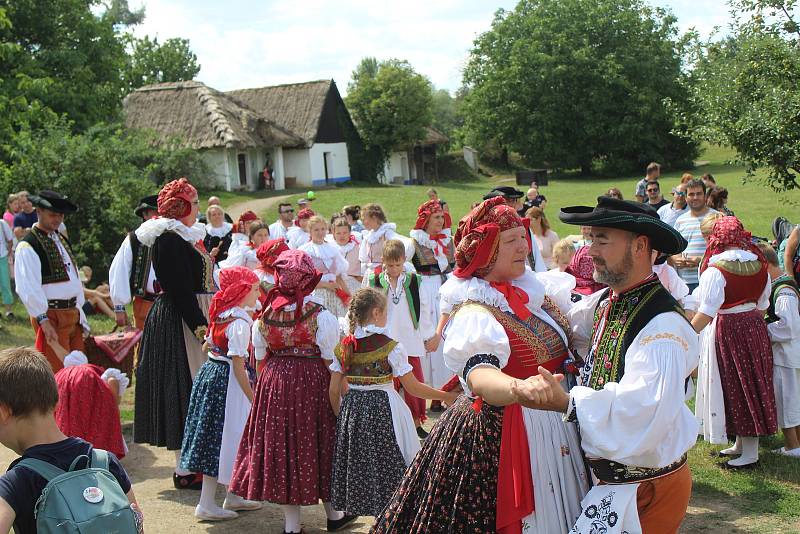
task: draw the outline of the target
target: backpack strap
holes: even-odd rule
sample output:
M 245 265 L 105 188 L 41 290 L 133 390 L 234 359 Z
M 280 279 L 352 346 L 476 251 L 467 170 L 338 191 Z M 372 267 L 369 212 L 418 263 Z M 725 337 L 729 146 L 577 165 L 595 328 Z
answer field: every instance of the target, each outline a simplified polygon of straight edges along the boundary
M 15 467 L 25 467 L 33 471 L 40 476 L 45 479 L 48 483 L 59 476 L 65 474 L 65 471 L 47 462 L 38 459 L 30 458 L 26 458 L 17 463 Z
M 91 468 L 97 468 L 102 469 L 108 471 L 110 462 L 108 452 L 102 449 L 97 449 L 93 448 L 91 454 Z

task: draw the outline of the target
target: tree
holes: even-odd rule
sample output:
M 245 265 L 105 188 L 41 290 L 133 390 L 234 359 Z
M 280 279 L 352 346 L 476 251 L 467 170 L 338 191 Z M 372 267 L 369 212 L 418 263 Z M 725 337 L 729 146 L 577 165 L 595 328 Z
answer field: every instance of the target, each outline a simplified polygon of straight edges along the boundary
M 466 87 L 465 118 L 470 140 L 480 145 L 494 143 L 519 153 L 528 163 L 566 169 L 579 168 L 586 174 L 597 168 L 612 172 L 639 170 L 649 161 L 656 160 L 671 166 L 690 165 L 697 153 L 697 145 L 693 140 L 679 133 L 672 109 L 684 109 L 688 96 L 682 84 L 682 42 L 677 39 L 676 19 L 666 10 L 650 7 L 641 0 L 522 0 L 513 11 L 498 10 L 490 30 L 476 39 L 463 75 Z
M 130 53 L 126 67 L 123 73 L 123 78 L 129 92 L 144 85 L 166 82 L 185 81 L 193 79 L 200 69 L 196 56 L 191 50 L 187 39 L 175 38 L 167 39 L 163 44 L 159 44 L 158 39 L 146 36 L 142 39 L 130 38 Z
M 401 147 L 412 145 L 424 137 L 426 127 L 430 126 L 432 119 L 431 107 L 432 101 L 430 82 L 423 76 L 417 73 L 407 61 L 392 59 L 378 63 L 374 58 L 365 58 L 353 74 L 353 78 L 348 87 L 348 94 L 345 100 L 352 117 L 358 128 L 368 151 L 374 153 L 378 170 L 382 169 L 392 150 Z
M 767 170 L 766 183 L 775 190 L 788 190 L 800 187 L 800 45 L 800 35 L 795 21 L 793 1 L 770 0 L 766 1 L 741 1 L 733 4 L 737 23 L 736 30 L 732 36 L 720 42 L 709 41 L 698 44 L 695 50 L 695 67 L 692 72 L 692 97 L 697 110 L 693 129 L 699 138 L 735 148 L 739 159 L 745 165 L 748 176 L 752 178 L 759 168 Z
M 28 103 L 37 101 L 57 114 L 66 114 L 77 130 L 83 130 L 98 122 L 113 119 L 121 108 L 122 84 L 119 73 L 126 61 L 126 51 L 111 17 L 97 16 L 91 11 L 96 2 L 90 0 L 15 0 L 4 5 L 9 24 L 0 27 L 0 41 L 15 45 L 0 57 L 0 72 L 3 78 L 0 94 L 12 99 L 23 97 Z
M 96 125 L 83 134 L 74 134 L 72 125 L 63 117 L 48 122 L 44 127 L 33 129 L 24 128 L 14 139 L 11 161 L 7 164 L 0 163 L 0 191 L 7 191 L 53 189 L 67 195 L 79 205 L 79 212 L 68 217 L 67 224 L 78 262 L 87 263 L 98 271 L 108 267 L 125 233 L 135 227 L 140 222 L 132 212 L 140 197 L 157 192 L 157 183 L 184 175 L 197 184 L 196 178 L 207 175 L 207 168 L 195 151 L 156 147 L 150 135 L 145 132 L 124 130 L 120 125 Z
M 460 129 L 464 124 L 461 106 L 464 100 L 457 94 L 455 98 L 445 89 L 434 89 L 432 93 L 432 126 L 446 135 L 450 140 L 450 146 L 461 146 Z

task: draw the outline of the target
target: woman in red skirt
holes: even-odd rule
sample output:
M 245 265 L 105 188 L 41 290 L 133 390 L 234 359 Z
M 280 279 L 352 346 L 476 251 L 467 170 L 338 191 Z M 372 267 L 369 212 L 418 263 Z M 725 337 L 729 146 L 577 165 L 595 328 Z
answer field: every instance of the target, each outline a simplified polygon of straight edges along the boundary
M 336 422 L 328 396 L 330 377 L 328 367 L 334 355 L 333 351 L 338 342 L 338 324 L 335 317 L 310 296 L 321 277 L 307 253 L 296 250 L 281 252 L 274 264 L 275 286 L 268 292 L 266 309 L 254 327 L 253 344 L 259 372 L 252 409 L 240 444 L 230 488 L 232 492 L 250 500 L 271 502 L 282 505 L 285 518 L 285 533 L 300 533 L 300 506 L 314 505 L 322 500 L 328 517 L 327 531 L 339 530 L 356 518 L 333 509 L 329 503 L 333 452 L 336 436 Z
M 715 349 L 722 388 L 727 436 L 736 435 L 735 446 L 719 451 L 724 456 L 740 456 L 725 463 L 728 468 L 753 468 L 758 462 L 758 438 L 777 433 L 777 418 L 773 382 L 771 345 L 764 317 L 764 310 L 768 309 L 771 286 L 763 253 L 752 243 L 750 234 L 736 217 L 727 216 L 717 220 L 714 224 L 700 272 L 699 286 L 695 293 L 699 304 L 697 313 L 691 323 L 698 333 L 711 322 L 715 337 Z

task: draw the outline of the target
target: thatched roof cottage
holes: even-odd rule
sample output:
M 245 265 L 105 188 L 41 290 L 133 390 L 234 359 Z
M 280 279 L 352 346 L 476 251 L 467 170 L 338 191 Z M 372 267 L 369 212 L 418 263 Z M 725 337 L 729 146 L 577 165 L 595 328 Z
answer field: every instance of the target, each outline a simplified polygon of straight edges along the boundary
M 217 184 L 227 190 L 242 189 L 254 190 L 263 187 L 261 174 L 266 164 L 272 169 L 276 188 L 313 186 L 350 180 L 348 143 L 360 146 L 360 141 L 333 79 L 312 82 L 232 91 L 225 93 L 217 91 L 197 81 L 165 83 L 142 87 L 127 96 L 124 102 L 127 128 L 154 130 L 163 143 L 174 139 L 201 152 L 213 174 Z

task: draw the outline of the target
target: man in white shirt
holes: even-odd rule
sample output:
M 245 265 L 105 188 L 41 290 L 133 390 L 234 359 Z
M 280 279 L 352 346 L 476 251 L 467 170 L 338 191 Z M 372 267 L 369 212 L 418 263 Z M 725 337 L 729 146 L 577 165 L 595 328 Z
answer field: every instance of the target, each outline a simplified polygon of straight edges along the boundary
M 564 223 L 592 226 L 592 245 L 589 253 L 594 261 L 594 279 L 609 286 L 576 303 L 568 315 L 577 349 L 586 356 L 579 383 L 567 393 L 559 382 L 564 378 L 539 367 L 540 374 L 517 384 L 514 391 L 524 406 L 566 412 L 565 420 L 579 422 L 582 447 L 594 475 L 606 484 L 596 485 L 581 502 L 583 510 L 571 532 L 583 533 L 596 532 L 600 525 L 615 532 L 677 532 L 687 508 L 691 492 L 691 477 L 685 456 L 696 440 L 699 425 L 684 402 L 684 384 L 698 360 L 698 338 L 682 309 L 652 272 L 651 255 L 654 249 L 666 254 L 678 254 L 687 243 L 674 229 L 657 218 L 650 209 L 638 203 L 600 197 L 596 209 L 583 206 L 564 208 L 559 216 Z
M 274 239 L 285 238 L 288 231 L 293 225 L 295 211 L 291 203 L 282 203 L 284 202 L 278 204 L 278 211 L 279 217 L 277 221 L 269 226 L 270 239 Z
M 124 326 L 129 324 L 129 319 L 126 312 L 126 305 L 133 301 L 134 324 L 137 329 L 143 329 L 145 320 L 159 291 L 157 285 L 155 271 L 152 266 L 152 255 L 150 247 L 143 245 L 132 230 L 124 239 L 113 260 L 109 270 L 110 297 L 113 302 L 117 325 Z M 159 195 L 152 195 L 142 198 L 134 213 L 144 221 L 150 220 L 158 214 L 157 204 Z
M 36 348 L 46 356 L 54 372 L 63 368 L 63 361 L 57 356 L 51 345 L 60 344 L 67 352 L 84 349 L 82 326 L 88 332 L 88 325 L 81 309 L 84 302 L 84 293 L 69 242 L 58 230 L 63 221 L 64 215 L 77 211 L 77 206 L 60 193 L 45 190 L 28 198 L 36 208 L 38 219 L 29 233 L 22 238 L 16 248 L 15 271 L 16 290 L 29 315 L 36 334 Z
M 675 222 L 679 216 L 687 212 L 689 210 L 686 199 L 686 184 L 683 183 L 672 189 L 672 194 L 673 198 L 672 202 L 659 208 L 657 213 L 660 219 L 673 227 Z

